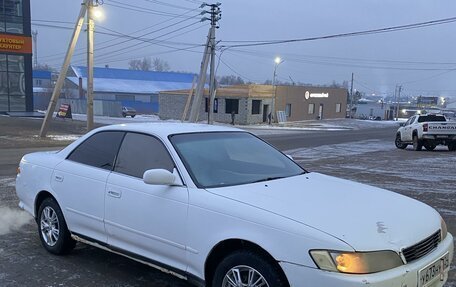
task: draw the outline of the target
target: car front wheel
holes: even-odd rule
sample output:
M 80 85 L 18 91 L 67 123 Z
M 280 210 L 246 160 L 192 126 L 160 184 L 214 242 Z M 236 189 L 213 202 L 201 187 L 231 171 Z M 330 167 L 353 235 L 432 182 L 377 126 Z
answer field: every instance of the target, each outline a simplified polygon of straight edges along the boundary
M 217 267 L 213 278 L 212 287 L 229 287 L 233 286 L 264 287 L 282 287 L 289 286 L 287 282 L 282 278 L 281 273 L 277 264 L 272 264 L 267 260 L 253 252 L 244 250 L 242 251 L 237 251 L 223 259 Z
M 401 140 L 401 136 L 402 135 L 398 134 L 396 136 L 395 142 L 395 146 L 400 149 L 405 149 L 407 146 L 407 144 L 403 143 Z
M 75 247 L 76 241 L 72 239 L 63 216 L 63 214 L 57 202 L 52 198 L 47 198 L 41 203 L 38 214 L 38 229 L 41 242 L 43 246 L 48 252 L 59 255 L 68 253 Z

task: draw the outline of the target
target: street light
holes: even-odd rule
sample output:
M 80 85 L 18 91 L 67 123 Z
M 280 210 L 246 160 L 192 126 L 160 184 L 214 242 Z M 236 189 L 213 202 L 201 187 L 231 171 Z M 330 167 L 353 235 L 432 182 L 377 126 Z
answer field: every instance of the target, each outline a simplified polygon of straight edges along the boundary
M 281 57 L 277 56 L 274 60 L 275 63 L 274 68 L 272 83 L 272 87 L 274 92 L 272 101 L 271 112 L 271 119 L 270 124 L 272 123 L 275 111 L 276 93 L 276 86 L 275 86 L 277 74 L 277 68 L 280 64 L 284 62 L 284 61 Z
M 103 10 L 99 5 L 97 6 L 94 5 L 92 9 L 92 12 L 93 18 L 99 21 L 103 21 L 105 19 L 105 15 Z

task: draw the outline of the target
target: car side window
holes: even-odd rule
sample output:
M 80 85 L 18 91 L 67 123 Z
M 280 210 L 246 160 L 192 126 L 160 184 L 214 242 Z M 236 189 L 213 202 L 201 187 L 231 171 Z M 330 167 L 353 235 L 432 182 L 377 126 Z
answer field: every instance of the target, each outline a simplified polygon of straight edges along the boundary
M 67 158 L 69 160 L 107 170 L 112 170 L 117 152 L 123 137 L 125 133 L 116 131 L 107 131 L 94 134 L 74 149 Z
M 119 151 L 115 166 L 114 171 L 135 177 L 142 178 L 145 171 L 151 169 L 165 169 L 172 172 L 175 166 L 168 152 L 162 142 L 156 138 L 152 136 L 136 133 L 127 133 L 123 141 Z

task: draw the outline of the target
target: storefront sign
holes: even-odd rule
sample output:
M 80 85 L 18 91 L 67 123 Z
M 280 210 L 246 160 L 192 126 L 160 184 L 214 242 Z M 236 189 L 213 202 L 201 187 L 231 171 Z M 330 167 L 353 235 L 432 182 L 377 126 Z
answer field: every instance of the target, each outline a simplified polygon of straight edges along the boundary
M 0 34 L 0 51 L 3 52 L 27 53 L 32 53 L 32 44 L 31 37 L 20 36 L 7 34 Z
M 310 98 L 327 98 L 329 97 L 329 93 L 311 93 L 308 91 L 306 91 L 305 94 L 305 99 L 308 100 Z

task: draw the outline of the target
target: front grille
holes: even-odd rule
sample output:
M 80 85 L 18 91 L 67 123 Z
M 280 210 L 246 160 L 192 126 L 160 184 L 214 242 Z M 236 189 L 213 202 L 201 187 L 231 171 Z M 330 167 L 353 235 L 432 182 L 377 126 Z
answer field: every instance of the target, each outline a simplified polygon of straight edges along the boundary
M 414 245 L 410 247 L 403 249 L 403 254 L 407 262 L 408 263 L 413 262 L 411 261 L 417 260 L 434 250 L 438 245 L 441 240 L 440 230 L 430 236 Z

